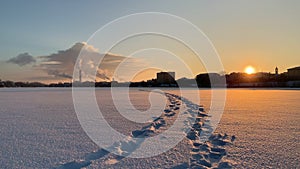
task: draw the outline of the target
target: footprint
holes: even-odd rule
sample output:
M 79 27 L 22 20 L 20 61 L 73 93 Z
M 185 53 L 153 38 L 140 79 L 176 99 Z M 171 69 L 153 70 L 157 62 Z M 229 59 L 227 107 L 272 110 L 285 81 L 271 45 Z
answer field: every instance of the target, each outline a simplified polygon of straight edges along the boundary
M 81 168 L 89 166 L 91 163 L 90 161 L 80 160 L 78 161 L 74 161 L 63 164 L 60 166 L 56 168 L 58 169 L 81 169 Z
M 86 155 L 85 160 L 95 160 L 101 158 L 109 153 L 109 152 L 104 149 L 98 149 L 100 150 L 96 151 L 90 153 Z
M 175 115 L 177 114 L 175 112 L 171 112 L 167 114 L 165 114 L 165 116 L 170 117 L 174 116 Z

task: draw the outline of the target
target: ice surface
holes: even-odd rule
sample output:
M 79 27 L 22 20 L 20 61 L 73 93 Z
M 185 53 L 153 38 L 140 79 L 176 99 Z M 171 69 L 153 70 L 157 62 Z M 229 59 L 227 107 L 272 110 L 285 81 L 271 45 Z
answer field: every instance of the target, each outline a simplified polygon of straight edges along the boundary
M 66 168 L 183 168 L 191 167 L 200 168 L 212 167 L 217 168 L 299 168 L 299 149 L 300 91 L 294 90 L 254 90 L 242 89 L 228 90 L 227 104 L 223 116 L 216 134 L 211 137 L 208 142 L 202 142 L 197 137 L 200 130 L 211 131 L 204 118 L 210 107 L 210 90 L 200 90 L 201 102 L 192 104 L 198 105 L 198 110 L 189 102 L 193 109 L 185 112 L 187 115 L 194 114 L 198 122 L 192 125 L 193 133 L 191 138 L 186 137 L 180 143 L 170 150 L 160 155 L 148 158 L 137 159 L 133 158 L 126 158 L 110 153 L 94 144 L 82 130 L 74 111 L 70 89 L 54 88 L 49 89 L 45 88 L 23 88 L 19 89 L 0 89 L 0 164 L 1 168 L 51 168 L 55 167 Z M 176 113 L 179 102 L 175 98 L 166 106 L 166 110 L 154 115 L 147 123 L 136 123 L 120 116 L 110 99 L 109 89 L 97 89 L 96 94 L 98 98 L 99 105 L 106 105 L 100 107 L 110 125 L 118 131 L 132 137 L 132 132 L 146 130 L 153 131 L 154 136 L 167 129 L 168 125 L 172 125 L 172 119 L 177 117 Z M 148 93 L 133 89 L 131 93 L 131 101 L 137 109 L 146 111 L 149 107 Z M 120 152 L 125 152 L 126 148 L 125 143 L 116 145 Z M 170 89 L 163 89 L 169 93 L 179 95 L 178 90 Z M 192 96 L 196 91 L 185 89 Z M 184 122 L 190 124 L 193 120 Z M 191 132 L 187 132 L 187 137 Z

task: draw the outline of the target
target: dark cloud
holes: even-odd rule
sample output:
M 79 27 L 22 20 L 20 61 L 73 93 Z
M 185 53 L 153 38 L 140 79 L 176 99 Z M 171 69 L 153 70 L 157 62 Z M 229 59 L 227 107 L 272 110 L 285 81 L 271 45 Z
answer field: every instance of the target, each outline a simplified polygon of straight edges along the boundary
M 21 54 L 20 54 L 17 56 L 8 60 L 7 63 L 11 63 L 16 64 L 20 66 L 24 66 L 29 64 L 37 62 L 36 61 L 36 59 L 34 57 L 27 53 L 23 53 Z

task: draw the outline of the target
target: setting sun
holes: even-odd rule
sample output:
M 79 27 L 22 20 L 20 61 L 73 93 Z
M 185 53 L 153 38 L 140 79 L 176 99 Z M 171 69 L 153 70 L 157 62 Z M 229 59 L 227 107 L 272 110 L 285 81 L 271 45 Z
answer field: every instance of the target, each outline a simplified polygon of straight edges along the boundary
M 255 68 L 251 66 L 249 66 L 245 68 L 245 73 L 250 74 L 256 73 L 255 72 Z

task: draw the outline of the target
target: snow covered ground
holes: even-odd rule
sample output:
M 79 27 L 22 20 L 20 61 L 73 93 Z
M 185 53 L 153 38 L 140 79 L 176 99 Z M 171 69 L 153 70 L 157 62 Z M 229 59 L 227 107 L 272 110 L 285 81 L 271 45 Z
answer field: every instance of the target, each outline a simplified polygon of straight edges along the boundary
M 104 114 L 105 118 L 113 128 L 122 133 L 128 135 L 129 140 L 114 144 L 115 148 L 122 151 L 119 153 L 129 153 L 133 151 L 126 149 L 126 144 L 137 145 L 136 138 L 157 135 L 168 129 L 173 123 L 179 112 L 178 106 L 182 106 L 186 110 L 191 109 L 187 115 L 198 120 L 192 126 L 189 132 L 185 132 L 186 137 L 173 148 L 157 156 L 146 158 L 127 158 L 108 152 L 94 144 L 84 132 L 80 125 L 73 107 L 71 89 L 49 89 L 43 88 L 23 89 L 0 89 L 0 168 L 78 168 L 82 167 L 91 168 L 179 168 L 196 167 L 200 168 L 211 167 L 227 168 L 231 166 L 235 168 L 299 168 L 299 113 L 300 107 L 298 103 L 300 96 L 300 92 L 296 90 L 249 90 L 245 89 L 229 90 L 224 114 L 216 133 L 205 143 L 199 141 L 198 135 L 201 130 L 205 130 L 204 126 L 206 117 L 200 105 L 204 105 L 205 110 L 209 110 L 210 104 L 210 90 L 200 90 L 201 100 L 199 104 L 178 97 L 178 90 L 167 90 L 167 104 L 166 111 L 161 112 L 160 116 L 145 124 L 132 122 L 121 117 L 112 103 L 109 90 L 103 88 L 97 89 L 96 94 L 101 110 Z M 145 110 L 149 109 L 148 93 L 134 88 L 130 93 L 131 101 L 138 110 Z M 194 90 L 186 90 L 186 92 L 193 94 Z

